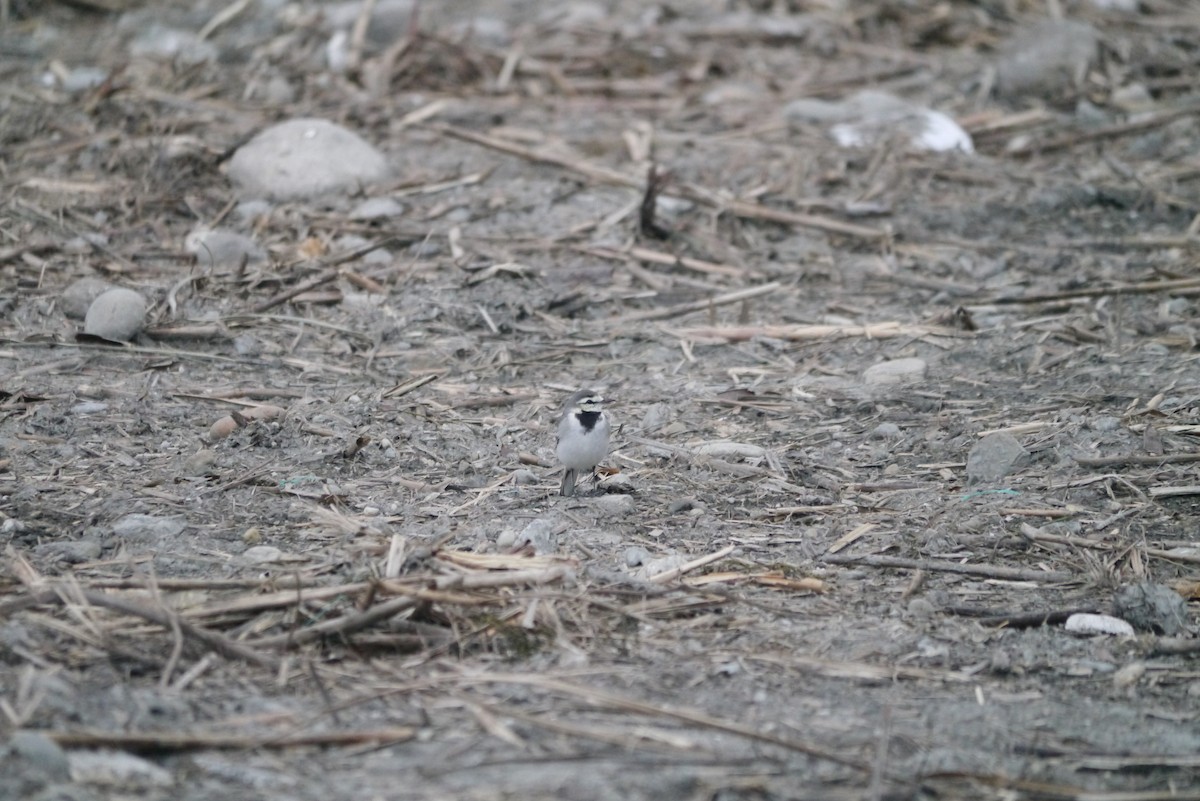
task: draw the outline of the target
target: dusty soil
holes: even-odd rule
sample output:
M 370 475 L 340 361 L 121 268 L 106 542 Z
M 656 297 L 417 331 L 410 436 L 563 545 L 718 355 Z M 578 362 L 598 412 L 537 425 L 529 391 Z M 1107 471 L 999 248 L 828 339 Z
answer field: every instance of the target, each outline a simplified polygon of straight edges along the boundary
M 429 3 L 395 31 L 363 41 L 361 69 L 337 75 L 324 66 L 329 30 L 314 5 L 251 4 L 211 31 L 215 60 L 131 56 L 130 43 L 154 21 L 197 32 L 228 2 L 103 11 L 123 3 L 10 3 L 0 51 L 0 309 L 0 730 L 40 730 L 69 750 L 74 778 L 15 747 L 1 752 L 0 796 L 16 798 L 1080 798 L 1200 798 L 1200 678 L 1193 603 L 1182 628 L 1121 637 L 1069 634 L 1061 624 L 1070 611 L 1110 612 L 1120 588 L 1150 580 L 1195 595 L 1200 374 L 1197 367 L 1200 137 L 1193 77 L 1200 66 L 1200 19 L 1190 3 L 1148 0 L 1133 14 L 1055 3 L 1099 33 L 1094 58 L 1035 91 L 997 94 L 994 64 L 1046 11 L 1043 3 L 582 3 Z M 302 115 L 332 118 L 382 148 L 398 167 L 395 183 L 367 191 L 400 199 L 406 213 L 380 222 L 348 219 L 356 198 L 281 204 L 244 215 L 222 168 L 234 148 L 269 123 Z M 883 89 L 949 113 L 973 134 L 977 153 L 915 153 L 894 138 L 854 150 L 837 148 L 821 125 L 787 126 L 779 108 L 800 96 L 836 99 L 862 88 Z M 609 477 L 577 498 L 558 498 L 552 428 L 562 398 L 584 385 L 617 399 Z M 78 341 L 62 292 L 84 276 L 139 290 L 153 302 L 149 328 L 130 346 Z M 217 224 L 250 234 L 270 252 L 267 263 L 202 268 L 183 247 L 193 228 Z M 970 481 L 967 454 L 995 431 L 1009 432 L 1028 453 L 1003 479 Z M 899 357 L 923 359 L 926 373 L 902 385 L 867 382 L 866 369 Z M 284 411 L 210 442 L 211 423 L 260 402 Z M 81 65 L 107 70 L 103 84 L 72 94 L 45 76 Z M 639 216 L 652 163 L 664 198 L 653 221 Z M 100 748 L 107 778 L 75 763 Z M 117 777 L 118 751 L 150 760 Z

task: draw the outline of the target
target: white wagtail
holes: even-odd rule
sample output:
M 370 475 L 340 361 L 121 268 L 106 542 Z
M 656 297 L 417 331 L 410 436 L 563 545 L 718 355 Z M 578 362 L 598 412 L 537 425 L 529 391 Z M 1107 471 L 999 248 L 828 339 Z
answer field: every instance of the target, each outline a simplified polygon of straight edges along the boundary
M 559 494 L 565 496 L 574 496 L 576 480 L 580 473 L 591 474 L 608 452 L 610 422 L 603 409 L 604 398 L 598 392 L 591 390 L 580 390 L 571 395 L 566 402 L 558 425 L 557 446 L 556 452 L 559 460 L 566 466 Z

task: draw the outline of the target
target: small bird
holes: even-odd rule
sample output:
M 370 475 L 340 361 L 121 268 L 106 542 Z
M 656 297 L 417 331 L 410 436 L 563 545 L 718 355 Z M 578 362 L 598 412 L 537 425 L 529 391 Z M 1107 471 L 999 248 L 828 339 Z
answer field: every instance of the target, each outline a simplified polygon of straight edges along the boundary
M 608 452 L 610 422 L 603 409 L 604 397 L 594 390 L 580 390 L 571 395 L 566 402 L 558 426 L 556 454 L 565 467 L 560 492 L 563 496 L 574 496 L 576 480 L 580 473 L 591 474 Z

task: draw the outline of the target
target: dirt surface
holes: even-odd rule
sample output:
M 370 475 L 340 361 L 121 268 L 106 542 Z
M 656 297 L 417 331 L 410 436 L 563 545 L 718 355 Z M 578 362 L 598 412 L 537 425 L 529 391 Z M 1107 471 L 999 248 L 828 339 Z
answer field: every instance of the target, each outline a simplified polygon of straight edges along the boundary
M 11 3 L 0 42 L 0 543 L 0 732 L 0 798 L 191 799 L 1110 798 L 1200 798 L 1200 681 L 1194 601 L 1200 560 L 1197 216 L 1200 212 L 1200 20 L 1193 3 L 1147 0 L 1128 13 L 1089 3 L 432 2 L 348 38 L 359 66 L 329 70 L 330 8 L 308 3 Z M 316 115 L 345 125 L 387 153 L 397 177 L 356 197 L 246 206 L 222 171 L 234 149 L 272 122 Z M 975 153 L 915 152 L 898 134 L 846 150 L 821 122 L 789 123 L 780 109 L 802 96 L 835 102 L 869 87 L 945 112 L 973 136 Z M 617 430 L 601 483 L 561 499 L 552 431 L 563 398 L 584 385 L 610 396 Z M 85 276 L 139 291 L 151 303 L 147 328 L 129 345 L 81 341 L 64 291 Z M 202 265 L 184 246 L 199 225 L 249 234 L 268 254 L 260 263 Z M 1012 55 L 1042 36 L 1075 60 L 1024 81 Z M 1113 613 L 1139 625 L 1134 637 L 1070 633 L 1062 625 L 1071 612 Z M 134 47 L 155 25 L 207 35 L 171 57 Z M 350 219 L 364 196 L 403 203 L 398 217 Z M 62 79 L 78 67 L 99 67 L 100 83 L 71 92 Z M 909 372 L 892 384 L 868 369 L 900 359 Z M 209 426 L 237 410 L 230 436 L 214 439 Z M 1081 27 L 1045 26 L 1048 5 Z

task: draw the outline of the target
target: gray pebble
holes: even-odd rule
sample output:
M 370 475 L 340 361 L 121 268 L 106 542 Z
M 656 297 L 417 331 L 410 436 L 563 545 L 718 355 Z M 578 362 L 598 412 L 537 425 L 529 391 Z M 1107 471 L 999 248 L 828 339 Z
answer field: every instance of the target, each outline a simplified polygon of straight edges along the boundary
M 180 474 L 185 477 L 204 476 L 211 473 L 216 462 L 217 455 L 215 451 L 206 448 L 198 451 L 187 458 L 182 467 Z
M 871 432 L 872 438 L 889 440 L 898 439 L 901 435 L 901 430 L 897 424 L 889 422 L 884 422 L 876 426 Z
M 349 212 L 348 218 L 352 220 L 372 220 L 399 217 L 404 213 L 405 207 L 394 199 L 386 196 L 370 198 L 360 203 Z
M 88 309 L 85 319 L 84 333 L 114 341 L 129 341 L 140 331 L 144 324 L 147 310 L 146 302 L 138 292 L 124 288 L 114 288 L 105 292 L 95 299 Z
M 925 597 L 915 597 L 910 600 L 907 606 L 907 613 L 914 618 L 921 620 L 927 620 L 933 617 L 937 612 L 935 605 Z
M 863 375 L 864 382 L 869 385 L 890 385 L 916 382 L 924 379 L 927 371 L 927 363 L 921 359 L 913 357 L 893 360 L 880 363 L 867 368 Z
M 75 281 L 64 290 L 59 301 L 60 308 L 67 317 L 80 320 L 84 319 L 90 306 L 101 295 L 114 287 L 108 282 L 96 277 L 85 277 Z
M 132 56 L 177 61 L 184 64 L 198 64 L 208 61 L 216 61 L 219 50 L 210 42 L 202 39 L 194 32 L 154 24 L 144 29 L 130 45 L 130 52 Z
M 262 349 L 262 344 L 258 338 L 251 334 L 241 334 L 233 339 L 233 347 L 236 354 L 240 356 L 254 356 L 260 354 Z
M 1140 582 L 1120 589 L 1113 601 L 1113 614 L 1129 622 L 1135 629 L 1168 636 L 1178 635 L 1188 629 L 1188 606 L 1182 596 L 1167 586 L 1150 582 Z
M 79 66 L 69 70 L 61 79 L 61 86 L 63 90 L 72 93 L 82 92 L 100 86 L 109 76 L 109 71 L 98 67 Z
M 19 730 L 12 734 L 9 745 L 15 754 L 47 776 L 59 781 L 69 779 L 69 763 L 65 751 L 55 742 L 48 737 L 39 733 Z
M 75 540 L 73 541 L 57 541 L 44 543 L 35 547 L 34 553 L 42 558 L 69 564 L 77 564 L 95 560 L 100 557 L 102 550 L 101 544 L 94 540 Z
M 613 516 L 622 516 L 636 512 L 636 505 L 632 496 L 628 495 L 607 495 L 600 498 L 596 499 L 595 503 L 597 508 L 601 513 Z
M 75 415 L 87 415 L 100 413 L 106 411 L 109 407 L 107 403 L 96 401 L 86 401 L 75 404 L 71 408 L 71 413 Z
M 1015 437 L 1005 432 L 997 432 L 982 438 L 969 450 L 966 467 L 968 478 L 971 483 L 986 483 L 998 481 L 1017 469 L 1027 461 L 1029 454 Z
M 626 566 L 631 568 L 640 566 L 650 560 L 650 554 L 646 549 L 639 546 L 631 546 L 625 550 L 624 558 Z
M 182 533 L 186 527 L 185 517 L 175 516 L 162 517 L 144 514 L 130 514 L 121 518 L 112 525 L 112 534 L 127 540 L 147 542 L 160 538 L 175 537 Z
M 384 155 L 352 131 L 323 119 L 301 118 L 280 123 L 263 131 L 236 151 L 229 163 L 228 174 L 243 195 L 259 198 L 300 199 L 359 190 L 366 185 L 380 182 L 389 176 L 390 168 Z
M 235 213 L 240 220 L 247 223 L 253 222 L 259 218 L 270 214 L 273 208 L 272 204 L 264 200 L 256 199 L 241 201 L 235 209 Z
M 996 66 L 996 89 L 1002 95 L 1011 97 L 1053 95 L 1073 87 L 1077 78 L 1097 56 L 1099 35 L 1093 27 L 1081 21 L 1063 19 L 1047 21 L 1015 33 L 1002 47 Z
M 231 269 L 239 267 L 242 263 L 251 264 L 261 263 L 267 259 L 266 251 L 251 238 L 236 232 L 223 229 L 198 229 L 187 236 L 184 250 L 195 255 L 200 266 L 208 269 L 219 268 Z
M 514 484 L 519 485 L 532 485 L 540 483 L 540 477 L 534 472 L 527 468 L 522 468 L 515 470 L 512 474 L 512 479 Z

